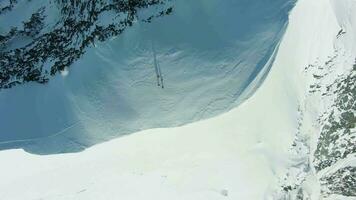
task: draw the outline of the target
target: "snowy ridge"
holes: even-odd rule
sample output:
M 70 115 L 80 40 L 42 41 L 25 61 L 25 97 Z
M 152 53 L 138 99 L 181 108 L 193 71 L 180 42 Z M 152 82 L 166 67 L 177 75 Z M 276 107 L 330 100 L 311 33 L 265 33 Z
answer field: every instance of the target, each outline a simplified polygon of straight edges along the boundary
M 234 109 L 217 117 L 174 128 L 152 129 L 143 131 L 94 146 L 80 153 L 40 156 L 29 154 L 21 150 L 0 151 L 0 159 L 6 161 L 0 165 L 1 188 L 0 199 L 86 199 L 111 199 L 115 198 L 141 200 L 145 199 L 200 200 L 238 199 L 259 200 L 317 200 L 322 199 L 337 200 L 354 199 L 353 175 L 355 164 L 352 140 L 355 132 L 351 114 L 344 118 L 342 113 L 355 112 L 353 98 L 355 85 L 352 81 L 354 77 L 356 48 L 355 37 L 355 1 L 349 0 L 328 1 L 324 0 L 299 0 L 290 17 L 290 21 L 271 69 L 264 82 L 250 98 Z M 335 115 L 330 124 L 346 123 L 348 125 L 334 130 L 327 127 L 330 117 Z M 340 139 L 329 141 L 325 139 L 328 132 L 340 134 Z M 349 101 L 341 101 L 343 106 L 336 102 L 345 95 L 349 96 Z M 321 147 L 325 147 L 328 154 L 323 153 L 319 154 Z M 352 142 L 345 146 L 343 141 Z

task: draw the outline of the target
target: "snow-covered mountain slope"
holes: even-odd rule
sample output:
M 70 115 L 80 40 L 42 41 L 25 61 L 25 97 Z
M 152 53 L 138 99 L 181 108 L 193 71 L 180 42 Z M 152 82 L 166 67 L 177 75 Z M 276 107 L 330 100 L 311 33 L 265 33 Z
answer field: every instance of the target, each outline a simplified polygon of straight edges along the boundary
M 126 134 L 150 128 L 177 126 L 215 116 L 230 110 L 249 96 L 260 84 L 268 73 L 288 21 L 288 14 L 295 2 L 288 0 L 256 0 L 252 1 L 240 0 L 229 0 L 221 2 L 220 0 L 176 0 L 171 2 L 174 9 L 172 14 L 155 20 L 148 24 L 138 21 L 115 39 L 99 43 L 95 42 L 96 47 L 90 47 L 83 56 L 63 72 L 63 76 L 56 76 L 49 80 L 48 84 L 42 85 L 34 83 L 28 83 L 0 90 L 0 149 L 23 148 L 31 153 L 44 154 L 80 151 L 89 146 Z M 45 6 L 45 12 L 51 18 L 45 23 L 51 25 L 56 19 L 55 4 L 46 4 L 47 1 L 28 1 L 24 0 L 15 5 L 10 12 L 3 14 L 0 22 L 3 33 L 12 26 L 11 19 L 21 25 L 20 17 L 31 16 L 31 12 Z M 164 89 L 157 87 L 156 73 L 160 75 L 158 82 L 163 78 Z M 16 13 L 25 13 L 17 16 Z
M 290 17 L 290 22 L 271 70 L 266 79 L 257 91 L 246 101 L 232 110 L 217 117 L 175 128 L 152 129 L 139 132 L 92 147 L 80 153 L 43 156 L 32 155 L 20 150 L 12 150 L 0 151 L 0 189 L 0 199 L 136 199 L 193 199 L 247 199 L 251 200 L 272 199 L 303 199 L 307 200 L 332 199 L 336 200 L 355 199 L 355 119 L 355 53 L 355 1 L 349 0 L 328 1 L 324 0 L 299 0 Z
M 180 199 L 189 200 L 230 199 L 317 200 L 324 199 L 335 200 L 356 199 L 355 182 L 356 161 L 355 154 L 355 111 L 356 29 L 355 18 L 356 2 L 352 0 L 299 0 L 290 17 L 290 21 L 274 63 L 264 82 L 250 98 L 229 112 L 213 118 L 178 127 L 146 130 L 97 145 L 79 153 L 41 156 L 30 154 L 20 150 L 12 150 L 0 151 L 0 199 L 77 199 Z

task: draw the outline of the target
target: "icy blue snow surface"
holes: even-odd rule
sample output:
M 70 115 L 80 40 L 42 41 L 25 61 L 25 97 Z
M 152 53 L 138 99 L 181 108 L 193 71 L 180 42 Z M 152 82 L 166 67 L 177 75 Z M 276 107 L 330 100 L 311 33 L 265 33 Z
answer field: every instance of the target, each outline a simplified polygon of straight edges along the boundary
M 138 22 L 132 27 L 116 38 L 102 43 L 96 43 L 96 47 L 89 48 L 83 57 L 72 65 L 67 76 L 58 75 L 46 85 L 31 83 L 0 91 L 0 149 L 22 148 L 29 152 L 39 154 L 48 154 L 80 151 L 92 145 L 143 129 L 176 126 L 214 116 L 226 112 L 239 104 L 259 86 L 271 67 L 267 62 L 272 59 L 288 23 L 288 15 L 295 2 L 290 0 L 173 0 L 174 10 L 173 14 L 155 20 L 150 24 Z M 162 74 L 164 89 L 157 86 L 156 70 Z M 12 25 L 0 19 L 0 24 Z M 22 15 L 20 7 L 17 15 Z

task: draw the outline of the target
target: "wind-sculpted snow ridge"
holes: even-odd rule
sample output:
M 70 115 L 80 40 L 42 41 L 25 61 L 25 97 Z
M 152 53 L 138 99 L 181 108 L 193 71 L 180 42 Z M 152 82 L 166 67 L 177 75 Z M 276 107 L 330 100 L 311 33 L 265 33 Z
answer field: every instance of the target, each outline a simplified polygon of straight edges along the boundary
M 249 98 L 233 109 L 219 116 L 178 127 L 146 130 L 91 147 L 80 153 L 39 156 L 16 149 L 0 151 L 0 189 L 0 199 L 66 199 L 123 199 L 144 200 L 148 199 L 201 200 L 245 199 L 254 200 L 356 200 L 355 191 L 355 112 L 356 2 L 352 0 L 299 0 L 291 12 L 288 27 L 280 44 L 278 53 L 269 59 L 268 64 L 273 63 L 271 69 L 265 67 L 247 87 L 247 91 L 255 91 Z M 162 67 L 162 61 L 170 57 L 158 52 L 164 49 L 157 41 L 148 40 L 146 48 L 152 50 L 153 62 L 163 68 L 159 71 L 155 65 L 145 74 L 141 74 L 142 81 L 131 83 L 130 78 L 137 80 L 133 74 L 124 80 L 137 89 L 139 85 L 149 85 L 157 83 L 156 75 L 149 82 L 145 75 L 156 72 L 164 78 L 164 90 L 159 87 L 155 88 L 161 92 L 170 89 L 171 69 Z M 118 54 L 111 45 L 105 44 L 94 51 L 109 63 L 116 65 L 118 61 L 110 57 L 111 53 Z M 135 59 L 130 61 L 126 70 L 130 72 L 130 68 L 148 60 L 137 55 L 148 54 L 139 41 L 136 47 L 142 51 L 133 50 Z M 106 108 L 94 93 L 89 93 L 99 110 L 113 109 L 113 107 Z M 88 117 L 86 100 L 76 107 Z M 74 146 L 83 145 L 85 140 L 71 140 Z M 130 37 L 134 31 L 124 41 L 136 41 L 137 37 Z M 174 61 L 185 62 L 166 52 Z M 184 51 L 174 51 L 170 48 L 174 53 L 184 57 Z M 194 101 L 182 103 L 194 108 Z M 102 89 L 101 85 L 110 85 L 105 82 L 94 86 Z M 72 129 L 77 123 L 73 123 L 64 130 Z M 180 7 L 176 5 L 174 13 L 179 13 Z M 65 77 L 69 79 L 77 67 Z M 205 7 L 214 8 L 221 4 L 211 5 Z M 123 55 L 119 54 L 118 59 L 124 58 L 128 53 Z M 234 71 L 228 70 L 224 78 Z M 94 124 L 95 130 L 103 130 Z M 173 15 L 158 21 L 163 22 L 167 19 Z M 95 116 L 100 119 L 102 112 Z M 205 73 L 204 78 L 212 78 Z M 234 10 L 231 4 L 225 4 Z M 144 68 L 137 67 L 138 72 Z M 91 122 L 97 120 L 92 116 Z M 182 88 L 190 85 L 185 83 Z M 224 13 L 230 10 L 225 8 Z M 223 84 L 225 89 L 228 84 Z
M 62 1 L 58 5 L 58 1 L 25 1 L 18 1 L 1 13 L 0 32 L 5 43 L 2 43 L 2 82 L 4 87 L 16 86 L 0 91 L 0 149 L 23 148 L 27 151 L 39 154 L 48 154 L 81 151 L 89 146 L 127 134 L 150 128 L 179 126 L 187 123 L 212 117 L 232 109 L 249 97 L 261 84 L 271 68 L 281 40 L 288 23 L 288 15 L 295 2 L 294 0 L 258 0 L 254 1 L 238 0 L 204 0 L 140 1 L 82 1 L 78 6 L 71 7 L 71 2 L 76 6 L 77 1 Z M 125 7 L 117 2 L 136 2 Z M 50 42 L 58 40 L 57 35 L 65 42 Z M 11 32 L 11 27 L 20 27 L 15 31 Z M 49 76 L 58 72 L 63 76 Z M 48 83 L 37 84 L 32 81 Z M 87 2 L 96 2 L 93 6 Z
M 5 88 L 10 88 L 16 85 L 32 81 L 40 83 L 44 83 L 48 82 L 50 76 L 66 70 L 77 60 L 83 55 L 87 47 L 94 44 L 97 41 L 104 41 L 115 36 L 119 35 L 128 27 L 132 26 L 135 21 L 151 22 L 153 18 L 169 15 L 172 11 L 172 7 L 166 8 L 162 8 L 158 11 L 153 12 L 148 15 L 139 17 L 139 12 L 150 7 L 160 5 L 164 5 L 165 0 L 99 0 L 95 1 L 91 0 L 82 1 L 56 0 L 42 1 L 36 3 L 39 8 L 32 13 L 28 19 L 25 18 L 19 26 L 15 24 L 11 24 L 11 28 L 5 35 L 0 34 L 0 89 Z M 27 0 L 22 0 L 22 5 L 18 5 L 18 1 L 9 0 L 8 4 L 0 9 L 0 16 L 12 11 L 17 15 L 21 15 L 15 7 L 24 6 L 33 3 Z M 56 9 L 57 19 L 47 19 L 53 17 L 53 10 Z M 12 20 L 5 16 L 4 20 Z M 18 43 L 22 40 L 22 44 Z

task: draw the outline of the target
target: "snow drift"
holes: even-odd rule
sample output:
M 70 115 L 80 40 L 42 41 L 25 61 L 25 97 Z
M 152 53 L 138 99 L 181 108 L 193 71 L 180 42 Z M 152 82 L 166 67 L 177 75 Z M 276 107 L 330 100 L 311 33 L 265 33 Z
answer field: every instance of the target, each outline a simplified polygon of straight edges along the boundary
M 322 179 L 346 167 L 355 167 L 355 154 L 342 158 L 322 170 L 317 170 L 317 147 L 323 140 L 322 136 L 323 122 L 319 116 L 334 110 L 333 105 L 338 93 L 332 89 L 326 90 L 328 85 L 349 72 L 356 65 L 355 60 L 355 2 L 350 0 L 338 1 L 312 0 L 299 0 L 291 14 L 289 24 L 270 72 L 261 86 L 250 98 L 237 107 L 226 113 L 216 117 L 178 127 L 146 130 L 97 145 L 79 153 L 42 156 L 29 154 L 21 150 L 0 151 L 0 175 L 2 180 L 0 184 L 0 198 L 5 199 L 110 199 L 114 198 L 131 199 L 182 199 L 186 200 L 229 199 L 310 199 L 314 200 L 325 199 L 341 200 L 356 198 L 338 192 L 332 186 L 326 191 Z M 327 150 L 334 151 L 339 141 L 332 141 L 333 147 Z M 341 184 L 340 180 L 334 179 L 335 185 Z M 331 94 L 322 96 L 325 91 Z
M 61 76 L 57 76 L 46 85 L 40 85 L 32 83 L 0 91 L 0 149 L 21 148 L 33 153 L 45 154 L 80 151 L 89 146 L 123 135 L 150 128 L 178 126 L 190 122 L 212 117 L 227 111 L 239 104 L 257 88 L 268 72 L 288 21 L 288 14 L 295 1 L 278 0 L 274 1 L 264 0 L 249 1 L 241 0 L 230 0 L 222 2 L 218 0 L 177 0 L 172 2 L 174 9 L 174 14 L 156 20 L 149 24 L 137 22 L 132 28 L 127 30 L 120 36 L 107 42 L 97 43 L 95 48 L 88 49 L 85 55 L 69 69 L 64 70 Z M 42 6 L 49 6 L 47 13 L 52 21 L 58 14 L 53 7 L 56 4 L 48 4 L 44 1 L 22 1 L 9 13 L 2 16 L 1 24 L 6 28 L 11 27 L 11 20 L 19 24 L 19 16 L 25 16 Z M 157 87 L 156 73 L 161 74 L 163 78 L 164 89 Z M 14 16 L 17 12 L 25 14 Z

